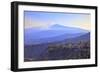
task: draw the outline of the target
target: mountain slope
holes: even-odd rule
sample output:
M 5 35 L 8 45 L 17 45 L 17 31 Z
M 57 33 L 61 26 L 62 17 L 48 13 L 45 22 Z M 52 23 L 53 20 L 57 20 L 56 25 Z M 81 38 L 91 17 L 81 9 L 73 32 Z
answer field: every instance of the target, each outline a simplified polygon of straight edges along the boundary
M 62 41 L 66 39 L 70 39 L 79 37 L 80 36 L 85 35 L 85 34 L 90 32 L 87 31 L 79 28 L 69 27 L 64 26 L 56 24 L 51 26 L 47 29 L 35 29 L 29 28 L 31 29 L 25 29 L 24 40 L 26 45 L 36 44 L 49 43 L 57 42 Z

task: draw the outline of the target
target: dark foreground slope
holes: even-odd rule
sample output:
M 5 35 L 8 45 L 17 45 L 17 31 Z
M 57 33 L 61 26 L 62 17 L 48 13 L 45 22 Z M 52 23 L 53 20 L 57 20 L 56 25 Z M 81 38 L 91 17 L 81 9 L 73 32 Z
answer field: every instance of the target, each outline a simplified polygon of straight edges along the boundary
M 57 60 L 72 59 L 86 59 L 90 58 L 90 33 L 86 33 L 88 34 L 85 34 L 76 38 L 77 37 L 70 39 L 64 39 L 63 41 L 48 43 L 39 44 L 35 45 L 37 44 L 33 45 L 35 44 L 31 45 L 25 45 L 24 56 L 25 60 L 23 61 L 36 61 L 51 60 Z

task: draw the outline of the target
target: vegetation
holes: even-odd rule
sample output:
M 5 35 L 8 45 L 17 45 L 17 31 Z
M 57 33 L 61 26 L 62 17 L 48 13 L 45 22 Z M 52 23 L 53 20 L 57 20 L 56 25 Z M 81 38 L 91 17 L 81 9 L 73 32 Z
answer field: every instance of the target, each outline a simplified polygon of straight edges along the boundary
M 53 59 L 51 60 L 60 59 L 85 59 L 90 58 L 90 42 L 88 41 L 80 41 L 77 43 L 71 43 L 71 42 L 64 44 L 58 44 L 48 45 L 48 59 Z
M 59 43 L 53 44 L 55 43 L 51 44 L 49 43 L 50 44 L 38 45 L 32 45 L 25 48 L 27 48 L 26 52 L 31 51 L 37 48 L 34 47 L 40 47 L 41 51 L 43 47 L 44 46 L 48 46 L 44 48 L 46 48 L 46 50 L 42 53 L 41 53 L 39 57 L 34 57 L 34 54 L 33 57 L 24 58 L 25 63 L 27 61 L 36 61 L 51 60 L 61 60 L 76 59 L 86 59 L 90 58 L 90 41 L 79 41 L 76 43 L 77 42 L 73 43 L 73 42 Z M 37 49 L 38 51 L 38 48 Z

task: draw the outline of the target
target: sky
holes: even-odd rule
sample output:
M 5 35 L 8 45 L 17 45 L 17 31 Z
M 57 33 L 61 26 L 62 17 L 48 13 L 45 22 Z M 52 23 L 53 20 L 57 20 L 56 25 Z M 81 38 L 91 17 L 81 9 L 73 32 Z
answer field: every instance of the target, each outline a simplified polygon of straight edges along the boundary
M 90 14 L 82 13 L 68 13 L 54 12 L 44 12 L 30 11 L 24 11 L 24 21 L 25 25 L 24 23 L 25 28 L 49 28 L 47 27 L 51 26 L 55 24 L 59 24 L 64 26 L 75 27 L 87 30 L 90 30 L 91 24 L 91 15 Z

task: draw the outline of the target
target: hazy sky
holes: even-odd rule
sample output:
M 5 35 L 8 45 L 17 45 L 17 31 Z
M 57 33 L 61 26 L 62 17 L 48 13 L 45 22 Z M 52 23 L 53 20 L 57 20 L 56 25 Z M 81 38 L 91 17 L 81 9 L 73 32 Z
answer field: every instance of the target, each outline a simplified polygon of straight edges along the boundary
M 82 28 L 83 29 L 90 30 L 91 20 L 90 22 L 91 18 L 90 20 L 91 17 L 90 14 L 86 14 L 74 13 L 61 13 L 47 12 L 39 12 L 29 11 L 25 11 L 24 14 L 25 24 L 25 28 L 47 28 L 52 25 L 54 24 L 58 24 L 66 26 L 75 27 Z

